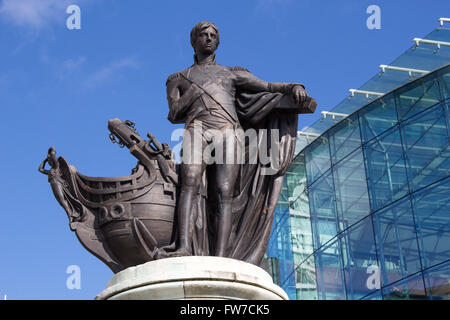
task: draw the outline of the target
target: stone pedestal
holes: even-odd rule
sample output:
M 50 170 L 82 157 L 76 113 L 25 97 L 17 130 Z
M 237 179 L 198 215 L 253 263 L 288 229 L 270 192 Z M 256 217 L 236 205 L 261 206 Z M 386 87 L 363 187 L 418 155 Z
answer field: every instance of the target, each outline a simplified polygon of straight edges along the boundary
M 95 300 L 152 300 L 157 299 L 170 300 L 174 299 L 181 300 L 197 299 L 218 300 L 228 299 L 233 300 L 288 300 L 287 294 L 278 286 L 274 284 L 270 275 L 260 267 L 241 261 L 228 258 L 215 257 L 191 256 L 162 259 L 131 267 L 116 274 L 108 283 L 106 289 L 97 296 Z

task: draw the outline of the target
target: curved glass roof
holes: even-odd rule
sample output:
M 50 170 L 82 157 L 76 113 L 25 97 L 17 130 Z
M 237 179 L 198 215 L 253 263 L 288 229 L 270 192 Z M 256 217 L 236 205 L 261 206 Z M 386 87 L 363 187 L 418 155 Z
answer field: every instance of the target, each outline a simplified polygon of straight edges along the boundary
M 375 75 L 359 88 L 352 93 L 326 114 L 314 123 L 308 128 L 298 132 L 296 150 L 296 154 L 302 150 L 319 136 L 345 117 L 383 95 L 399 87 L 424 75 L 426 71 L 430 72 L 450 63 L 450 23 L 447 22 L 447 25 L 441 26 L 434 30 L 425 37 L 412 39 L 413 45 L 401 55 L 393 61 L 387 66 L 380 67 L 380 72 Z

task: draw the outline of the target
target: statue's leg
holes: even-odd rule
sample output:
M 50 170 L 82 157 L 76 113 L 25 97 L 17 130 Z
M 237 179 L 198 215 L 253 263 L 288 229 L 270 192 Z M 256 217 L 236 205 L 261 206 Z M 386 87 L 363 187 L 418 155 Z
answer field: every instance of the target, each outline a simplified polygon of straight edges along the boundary
M 181 164 L 181 177 L 182 183 L 180 195 L 178 203 L 178 212 L 177 216 L 178 220 L 178 224 L 179 240 L 178 249 L 186 250 L 188 253 L 192 254 L 191 250 L 192 238 L 192 229 L 190 225 L 190 219 L 198 194 L 201 182 L 201 178 L 204 170 L 204 166 L 196 164 Z
M 64 195 L 64 193 L 63 188 L 61 183 L 56 181 L 52 181 L 50 184 L 54 195 L 59 204 L 61 205 L 66 212 L 71 223 L 73 219 L 73 218 L 77 218 L 80 216 L 79 215 L 76 211 L 71 209 L 68 204 Z
M 183 157 L 181 165 L 181 189 L 180 196 L 177 203 L 178 235 L 178 244 L 177 249 L 178 255 L 185 255 L 192 254 L 192 227 L 190 226 L 190 222 L 197 199 L 203 175 L 206 165 L 202 157 L 202 152 L 206 143 L 202 137 L 200 137 L 201 140 L 194 143 L 191 141 L 187 141 L 186 136 L 183 139 Z
M 215 247 L 215 256 L 226 256 L 232 227 L 232 202 L 235 186 L 239 171 L 239 165 L 236 161 L 236 156 L 239 148 L 233 137 L 227 137 L 224 141 L 224 158 L 229 160 L 222 164 L 216 164 L 216 186 L 218 197 L 218 209 L 216 222 Z M 233 157 L 227 157 L 227 153 L 231 152 L 233 152 Z

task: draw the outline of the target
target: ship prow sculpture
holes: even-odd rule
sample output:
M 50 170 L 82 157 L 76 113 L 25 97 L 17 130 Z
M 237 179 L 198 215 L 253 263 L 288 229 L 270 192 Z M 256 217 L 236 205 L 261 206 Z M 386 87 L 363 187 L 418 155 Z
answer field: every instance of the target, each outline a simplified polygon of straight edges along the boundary
M 149 132 L 147 141 L 139 135 L 132 122 L 114 119 L 107 121 L 111 140 L 129 149 L 131 154 L 138 159 L 137 165 L 129 176 L 117 177 L 90 177 L 79 173 L 75 167 L 69 164 L 64 157 L 57 157 L 54 147 L 49 149 L 48 155 L 39 168 L 42 173 L 47 174 L 55 197 L 66 212 L 69 218 L 71 230 L 75 232 L 79 240 L 86 249 L 105 263 L 115 273 L 131 266 L 135 266 L 158 258 L 165 250 L 173 250 L 175 245 L 174 221 L 177 193 L 177 184 L 178 178 L 172 151 L 167 144 L 160 144 Z M 49 171 L 45 169 L 47 161 L 51 167 Z

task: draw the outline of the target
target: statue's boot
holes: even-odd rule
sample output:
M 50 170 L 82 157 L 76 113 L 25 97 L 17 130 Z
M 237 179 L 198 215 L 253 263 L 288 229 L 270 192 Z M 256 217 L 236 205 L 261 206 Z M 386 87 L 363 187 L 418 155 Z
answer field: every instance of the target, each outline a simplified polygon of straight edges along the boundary
M 191 255 L 190 251 L 192 238 L 192 231 L 190 225 L 190 216 L 192 212 L 192 208 L 197 195 L 197 191 L 192 188 L 182 191 L 178 203 L 179 204 L 178 211 L 178 232 L 179 234 L 178 241 L 179 239 L 178 250 L 174 252 L 180 251 L 180 254 L 187 253 L 182 255 Z
M 175 251 L 171 252 L 168 252 L 164 250 L 159 250 L 155 256 L 154 258 L 155 260 L 174 257 L 190 256 L 192 255 L 189 251 L 184 248 L 180 248 Z
M 219 206 L 219 210 L 217 218 L 217 225 L 215 241 L 215 255 L 223 257 L 226 256 L 231 231 L 232 217 L 232 199 L 226 199 L 228 200 L 221 199 Z

